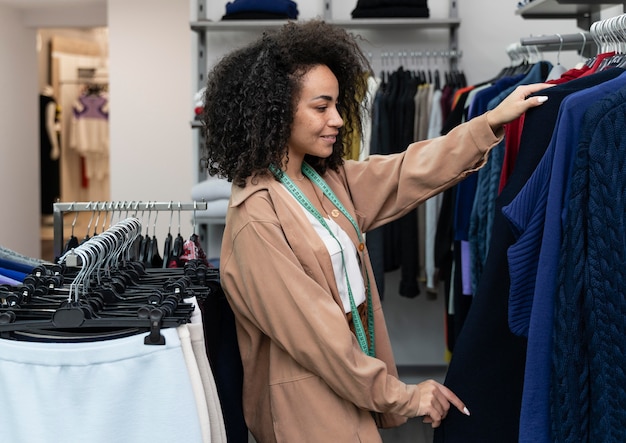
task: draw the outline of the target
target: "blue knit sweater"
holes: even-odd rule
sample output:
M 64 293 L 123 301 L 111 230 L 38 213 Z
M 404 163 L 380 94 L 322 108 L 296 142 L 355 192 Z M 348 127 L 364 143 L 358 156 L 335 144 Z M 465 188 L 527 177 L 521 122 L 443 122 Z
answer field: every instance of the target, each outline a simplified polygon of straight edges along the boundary
M 626 87 L 622 89 L 591 106 L 585 116 L 580 141 L 573 168 L 569 191 L 568 214 L 564 227 L 555 306 L 551 398 L 553 442 L 626 442 L 626 291 L 626 179 Z

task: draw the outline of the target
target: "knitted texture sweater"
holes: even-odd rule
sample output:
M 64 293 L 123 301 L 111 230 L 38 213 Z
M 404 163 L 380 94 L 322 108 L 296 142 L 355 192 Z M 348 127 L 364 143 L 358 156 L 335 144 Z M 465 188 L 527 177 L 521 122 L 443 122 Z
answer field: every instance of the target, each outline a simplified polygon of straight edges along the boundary
M 626 441 L 626 373 L 623 368 L 626 355 L 626 278 L 626 181 L 623 173 L 626 161 L 626 88 L 622 88 L 615 93 L 593 104 L 585 115 L 581 136 L 572 171 L 569 193 L 568 212 L 564 228 L 555 304 L 554 345 L 551 394 L 553 442 L 611 442 Z

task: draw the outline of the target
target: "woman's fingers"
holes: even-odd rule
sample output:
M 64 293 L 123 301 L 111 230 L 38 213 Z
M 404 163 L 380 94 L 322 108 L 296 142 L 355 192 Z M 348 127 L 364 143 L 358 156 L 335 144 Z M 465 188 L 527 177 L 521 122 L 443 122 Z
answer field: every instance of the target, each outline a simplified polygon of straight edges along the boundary
M 450 389 L 439 383 L 433 380 L 429 380 L 421 384 L 423 407 L 419 409 L 423 411 L 419 414 L 424 416 L 423 423 L 430 423 L 433 428 L 438 427 L 447 415 L 450 405 L 454 405 L 459 411 L 466 415 L 470 415 L 469 411 L 465 405 Z
M 449 402 L 453 404 L 459 411 L 468 416 L 471 414 L 468 409 L 465 405 L 450 389 L 443 385 L 440 385 L 440 389 L 443 394 Z

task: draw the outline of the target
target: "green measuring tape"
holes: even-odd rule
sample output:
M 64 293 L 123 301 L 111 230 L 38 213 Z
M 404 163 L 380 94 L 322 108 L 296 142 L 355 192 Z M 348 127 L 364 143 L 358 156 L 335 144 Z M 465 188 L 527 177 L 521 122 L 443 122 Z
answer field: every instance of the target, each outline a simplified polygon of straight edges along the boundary
M 345 263 L 343 247 L 326 222 L 324 218 L 315 207 L 287 175 L 282 170 L 270 165 L 271 172 L 279 179 L 302 206 L 318 220 L 340 247 L 342 262 L 346 279 L 349 300 L 356 337 L 363 352 L 370 356 L 375 357 L 375 339 L 371 284 L 367 270 L 365 270 L 366 277 L 367 299 L 367 317 L 370 345 L 368 345 L 367 337 L 353 296 Z M 365 247 L 362 234 L 356 222 L 342 204 L 320 175 L 307 163 L 303 163 L 301 169 L 303 174 L 309 178 L 313 183 L 321 189 L 324 194 L 333 204 L 348 219 L 355 229 L 359 242 L 358 250 L 362 255 Z M 363 256 L 360 263 L 365 266 Z

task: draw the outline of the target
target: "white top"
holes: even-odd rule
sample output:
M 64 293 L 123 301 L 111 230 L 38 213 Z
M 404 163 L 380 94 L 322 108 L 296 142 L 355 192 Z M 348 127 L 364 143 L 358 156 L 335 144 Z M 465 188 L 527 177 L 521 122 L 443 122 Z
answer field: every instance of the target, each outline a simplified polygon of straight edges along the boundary
M 331 259 L 337 286 L 342 302 L 345 314 L 351 311 L 346 278 L 346 273 L 342 259 L 341 249 L 344 253 L 345 267 L 349 280 L 355 305 L 358 306 L 364 302 L 366 298 L 366 292 L 356 248 L 348 235 L 334 220 L 325 217 L 324 220 L 337 240 L 334 239 L 328 231 L 307 209 L 300 205 L 307 217 L 327 248 Z

